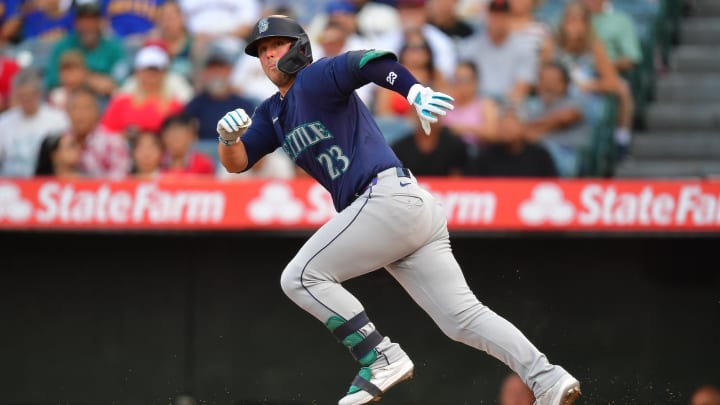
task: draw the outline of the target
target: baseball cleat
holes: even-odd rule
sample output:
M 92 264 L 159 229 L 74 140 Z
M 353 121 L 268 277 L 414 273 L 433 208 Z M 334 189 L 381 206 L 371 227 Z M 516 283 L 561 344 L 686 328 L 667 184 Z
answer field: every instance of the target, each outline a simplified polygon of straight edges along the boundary
M 401 359 L 386 366 L 374 369 L 367 367 L 363 367 L 353 381 L 345 397 L 339 400 L 338 405 L 359 405 L 379 401 L 385 392 L 395 385 L 405 380 L 412 378 L 414 365 L 408 356 L 404 355 Z
M 538 397 L 534 405 L 571 405 L 580 397 L 581 393 L 579 383 L 575 378 L 568 374 L 563 377 L 549 389 Z

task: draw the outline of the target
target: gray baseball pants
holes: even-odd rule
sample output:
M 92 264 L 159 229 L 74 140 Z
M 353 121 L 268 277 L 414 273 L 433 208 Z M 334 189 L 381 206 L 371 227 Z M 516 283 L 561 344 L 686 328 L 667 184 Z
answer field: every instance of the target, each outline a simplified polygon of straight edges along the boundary
M 421 308 L 426 311 L 446 335 L 453 339 L 483 351 L 502 361 L 518 374 L 537 395 L 547 390 L 566 373 L 561 367 L 550 364 L 546 357 L 513 325 L 481 303 L 470 289 L 451 250 L 445 212 L 429 192 L 419 186 L 414 177 L 401 177 L 402 173 L 394 167 L 378 174 L 377 183 L 371 186 L 349 206 L 320 228 L 304 245 L 283 271 L 281 278 L 282 289 L 295 303 L 324 323 L 334 314 L 348 320 L 364 310 L 362 304 L 340 284 L 345 281 L 384 267 L 402 286 Z

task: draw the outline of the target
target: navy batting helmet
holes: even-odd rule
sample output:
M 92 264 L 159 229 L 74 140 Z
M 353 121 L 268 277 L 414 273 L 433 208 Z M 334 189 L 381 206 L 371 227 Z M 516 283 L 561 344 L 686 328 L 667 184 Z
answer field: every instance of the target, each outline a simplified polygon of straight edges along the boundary
M 289 17 L 281 16 L 271 16 L 262 19 L 256 24 L 249 38 L 248 43 L 245 49 L 245 53 L 251 56 L 258 57 L 258 41 L 264 38 L 275 37 L 286 37 L 294 40 L 293 44 L 285 55 L 276 63 L 279 70 L 287 74 L 295 74 L 303 68 L 311 63 L 313 59 L 311 47 L 308 36 L 299 23 Z

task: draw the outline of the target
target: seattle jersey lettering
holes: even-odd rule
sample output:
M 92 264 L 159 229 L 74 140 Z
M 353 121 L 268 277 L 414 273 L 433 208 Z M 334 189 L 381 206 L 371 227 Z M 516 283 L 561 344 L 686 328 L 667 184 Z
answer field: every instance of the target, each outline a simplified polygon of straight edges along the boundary
M 304 150 L 322 141 L 332 139 L 333 137 L 326 127 L 319 121 L 302 124 L 286 134 L 282 146 L 283 149 L 294 162 Z

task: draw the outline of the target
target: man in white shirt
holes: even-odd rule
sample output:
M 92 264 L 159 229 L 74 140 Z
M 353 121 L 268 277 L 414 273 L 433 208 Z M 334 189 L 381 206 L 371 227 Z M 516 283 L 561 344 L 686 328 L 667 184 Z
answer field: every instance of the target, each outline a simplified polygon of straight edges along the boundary
M 478 67 L 480 75 L 479 92 L 485 95 L 501 101 L 507 100 L 521 103 L 527 96 L 537 80 L 538 64 L 538 54 L 532 46 L 519 35 L 512 34 L 510 24 L 510 7 L 507 0 L 494 0 L 488 4 L 487 25 L 485 30 L 465 40 L 460 47 L 460 53 L 461 59 L 473 61 Z
M 34 173 L 39 147 L 43 139 L 49 134 L 65 132 L 69 126 L 69 121 L 64 111 L 45 104 L 42 100 L 43 92 L 42 82 L 38 75 L 33 70 L 25 70 L 17 74 L 13 79 L 12 90 L 16 106 L 0 115 L 0 175 L 11 177 L 31 177 Z

